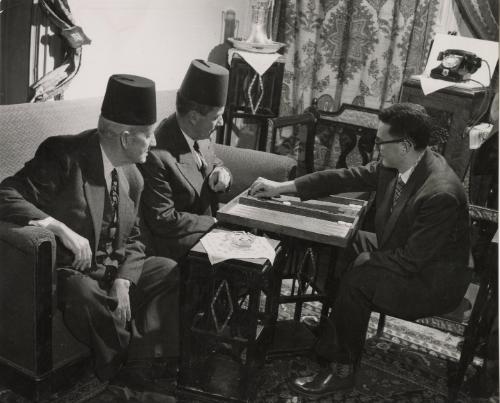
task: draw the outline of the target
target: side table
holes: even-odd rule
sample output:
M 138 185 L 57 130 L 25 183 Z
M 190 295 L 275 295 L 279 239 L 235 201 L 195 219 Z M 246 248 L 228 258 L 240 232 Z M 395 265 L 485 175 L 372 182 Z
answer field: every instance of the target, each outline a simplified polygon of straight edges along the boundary
M 273 266 L 267 259 L 233 259 L 224 261 L 212 266 L 205 250 L 200 242 L 192 248 L 181 268 L 181 344 L 180 367 L 177 388 L 180 396 L 210 401 L 225 400 L 243 402 L 252 401 L 255 390 L 256 369 L 264 363 L 265 354 L 272 341 L 279 307 L 274 299 L 279 296 L 279 283 L 274 268 L 280 264 L 282 254 L 280 241 L 269 239 L 276 252 L 276 258 Z M 220 228 L 213 231 L 225 231 Z

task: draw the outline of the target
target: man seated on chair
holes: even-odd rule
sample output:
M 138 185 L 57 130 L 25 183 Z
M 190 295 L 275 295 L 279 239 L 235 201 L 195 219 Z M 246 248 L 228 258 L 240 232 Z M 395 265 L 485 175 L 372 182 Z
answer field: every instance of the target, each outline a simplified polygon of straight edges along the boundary
M 146 78 L 130 75 L 113 75 L 109 79 L 97 128 L 75 135 L 54 136 L 47 139 L 40 145 L 34 157 L 19 172 L 0 183 L 0 219 L 22 225 L 31 225 L 45 228 L 54 233 L 57 244 L 56 256 L 58 305 L 62 311 L 66 326 L 74 337 L 91 348 L 96 374 L 101 381 L 122 378 L 126 370 L 120 371 L 129 354 L 138 359 L 177 355 L 178 335 L 178 270 L 174 261 L 159 257 L 146 258 L 137 219 L 143 179 L 135 164 L 145 162 L 150 146 L 155 144 L 153 127 L 156 121 L 156 95 L 154 82 Z M 140 380 L 136 377 L 129 377 L 132 383 Z
M 371 310 L 409 320 L 449 312 L 459 304 L 466 290 L 470 278 L 467 267 L 469 252 L 468 209 L 465 192 L 459 179 L 442 156 L 433 152 L 427 147 L 430 134 L 429 118 L 424 108 L 415 104 L 404 103 L 392 105 L 379 113 L 379 124 L 375 145 L 380 154 L 379 161 L 355 168 L 328 170 L 317 172 L 286 182 L 279 183 L 260 178 L 251 186 L 250 194 L 259 197 L 273 197 L 285 193 L 297 193 L 301 199 L 310 199 L 336 193 L 358 191 L 376 191 L 375 233 L 359 231 L 347 255 L 349 263 L 342 274 L 330 316 L 320 327 L 315 352 L 324 365 L 323 370 L 313 376 L 294 379 L 291 386 L 298 392 L 310 396 L 321 396 L 354 386 L 356 372 L 359 367 Z
M 145 164 L 139 166 L 145 180 L 145 189 L 141 204 L 141 210 L 148 228 L 151 232 L 155 253 L 177 260 L 183 257 L 202 236 L 213 227 L 216 221 L 214 217 L 218 204 L 217 193 L 227 191 L 231 182 L 230 172 L 215 155 L 210 137 L 217 127 L 222 125 L 228 86 L 228 70 L 216 64 L 200 60 L 193 59 L 177 94 L 176 112 L 160 123 L 155 135 L 157 145 L 151 151 Z

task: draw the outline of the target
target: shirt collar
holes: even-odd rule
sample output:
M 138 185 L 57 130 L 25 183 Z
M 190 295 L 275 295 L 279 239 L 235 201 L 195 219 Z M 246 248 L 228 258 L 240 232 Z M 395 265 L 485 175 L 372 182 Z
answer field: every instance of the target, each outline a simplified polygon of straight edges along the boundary
M 102 145 L 100 145 L 102 156 L 104 172 L 104 176 L 107 184 L 108 189 L 108 191 L 111 185 L 111 173 L 114 168 L 115 170 L 115 168 L 111 162 L 106 154 L 106 153 L 103 148 Z
M 192 152 L 193 150 L 194 140 L 190 137 L 181 129 L 181 131 L 185 138 L 191 150 Z
M 411 175 L 423 156 L 424 152 L 422 152 L 418 158 L 414 165 L 404 172 L 399 174 L 399 177 L 403 182 L 405 184 L 407 183 Z

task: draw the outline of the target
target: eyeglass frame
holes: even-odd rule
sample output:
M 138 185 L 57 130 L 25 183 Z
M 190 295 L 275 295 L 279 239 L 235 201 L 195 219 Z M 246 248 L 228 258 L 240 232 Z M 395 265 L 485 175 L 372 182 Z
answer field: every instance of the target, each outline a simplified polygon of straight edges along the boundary
M 380 146 L 381 145 L 393 143 L 398 143 L 406 141 L 409 141 L 408 137 L 404 137 L 397 139 L 393 140 L 379 141 L 378 142 L 376 137 L 374 143 L 374 147 L 379 148 Z

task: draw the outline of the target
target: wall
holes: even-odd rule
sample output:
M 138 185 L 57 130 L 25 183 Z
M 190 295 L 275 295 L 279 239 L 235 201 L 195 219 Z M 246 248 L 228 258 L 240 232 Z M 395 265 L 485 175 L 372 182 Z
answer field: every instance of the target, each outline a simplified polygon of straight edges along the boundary
M 239 35 L 245 35 L 248 28 L 249 12 L 249 0 L 70 0 L 69 3 L 76 22 L 92 40 L 92 44 L 83 47 L 83 61 L 80 71 L 64 94 L 65 99 L 82 98 L 103 95 L 108 76 L 114 73 L 127 73 L 143 75 L 154 80 L 159 90 L 178 88 L 192 58 L 207 58 L 210 50 L 221 42 L 222 22 L 222 11 L 232 9 L 236 11 L 236 17 L 240 22 Z

